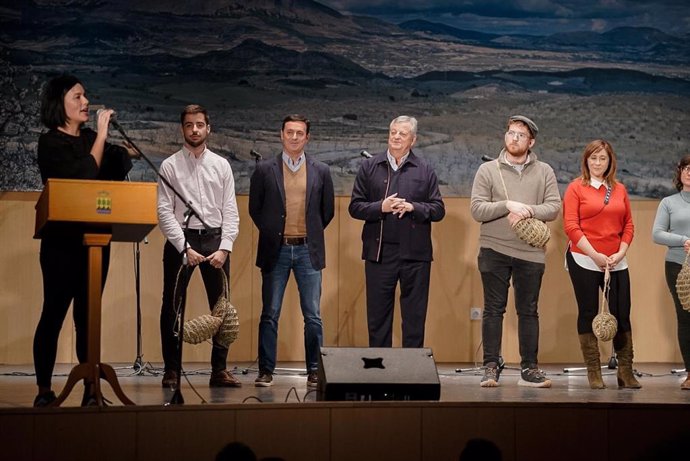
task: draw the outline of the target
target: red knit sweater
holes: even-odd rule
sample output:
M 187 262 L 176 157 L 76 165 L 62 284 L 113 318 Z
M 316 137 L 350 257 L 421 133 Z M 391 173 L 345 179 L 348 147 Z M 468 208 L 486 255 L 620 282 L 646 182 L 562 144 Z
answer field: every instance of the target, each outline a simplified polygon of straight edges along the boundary
M 596 251 L 609 256 L 617 252 L 622 241 L 630 245 L 634 235 L 634 228 L 629 199 L 626 189 L 621 183 L 617 183 L 613 190 L 608 204 L 604 205 L 606 193 L 606 187 L 595 188 L 583 185 L 581 178 L 577 178 L 568 185 L 563 202 L 563 213 L 564 229 L 571 243 L 570 248 L 573 253 L 584 253 L 577 246 L 578 241 L 585 235 Z

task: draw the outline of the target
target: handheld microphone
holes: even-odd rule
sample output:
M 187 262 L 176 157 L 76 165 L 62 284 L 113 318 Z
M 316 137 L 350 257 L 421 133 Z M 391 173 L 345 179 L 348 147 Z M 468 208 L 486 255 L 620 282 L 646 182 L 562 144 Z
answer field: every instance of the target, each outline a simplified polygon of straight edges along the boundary
M 116 119 L 117 113 L 113 112 L 110 117 L 110 124 L 117 130 L 121 132 L 123 131 L 123 129 L 119 124 Z M 103 111 L 107 110 L 105 107 L 99 107 L 96 112 L 98 117 Z
M 366 150 L 362 150 L 360 153 L 360 155 L 366 158 L 372 158 L 372 155 L 368 152 Z
M 251 156 L 257 160 L 257 161 L 262 159 L 262 155 L 255 150 L 253 149 L 251 150 L 250 151 L 250 156 Z

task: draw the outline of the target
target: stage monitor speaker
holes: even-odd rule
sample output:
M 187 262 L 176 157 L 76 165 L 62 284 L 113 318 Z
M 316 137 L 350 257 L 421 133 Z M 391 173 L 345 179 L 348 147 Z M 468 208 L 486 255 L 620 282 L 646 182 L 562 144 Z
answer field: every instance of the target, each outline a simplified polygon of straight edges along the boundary
M 319 354 L 317 400 L 334 401 L 411 400 L 440 400 L 440 384 L 438 374 L 431 349 L 427 348 L 350 348 L 322 347 Z

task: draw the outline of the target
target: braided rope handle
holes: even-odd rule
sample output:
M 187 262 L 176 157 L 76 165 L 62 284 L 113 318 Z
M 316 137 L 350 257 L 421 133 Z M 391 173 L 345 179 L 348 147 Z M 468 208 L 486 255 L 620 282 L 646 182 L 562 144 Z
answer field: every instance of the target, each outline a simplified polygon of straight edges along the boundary
M 228 277 L 221 265 L 218 269 L 223 280 L 224 289 L 223 293 L 223 297 L 227 299 L 229 299 L 229 286 Z
M 609 305 L 610 276 L 610 267 L 608 262 L 605 269 L 604 280 L 604 286 L 602 290 L 602 301 L 599 313 L 605 313 L 610 314 Z
M 497 167 L 499 174 L 506 198 L 506 200 L 510 200 L 508 194 L 507 188 L 500 168 L 500 164 L 498 159 L 496 159 L 495 163 Z

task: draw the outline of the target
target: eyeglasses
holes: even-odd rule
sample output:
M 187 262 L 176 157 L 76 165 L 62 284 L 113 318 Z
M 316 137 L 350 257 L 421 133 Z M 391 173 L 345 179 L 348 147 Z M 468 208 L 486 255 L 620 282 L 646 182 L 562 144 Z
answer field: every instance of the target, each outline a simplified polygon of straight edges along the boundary
M 521 132 L 511 130 L 506 132 L 506 136 L 507 136 L 513 139 L 516 135 L 520 141 L 522 141 L 528 138 L 529 134 Z
M 686 173 L 690 173 L 690 165 L 687 165 L 683 167 L 680 167 L 681 172 Z
M 609 203 L 612 191 L 612 187 L 608 186 L 607 189 L 604 201 L 604 205 L 606 205 Z

